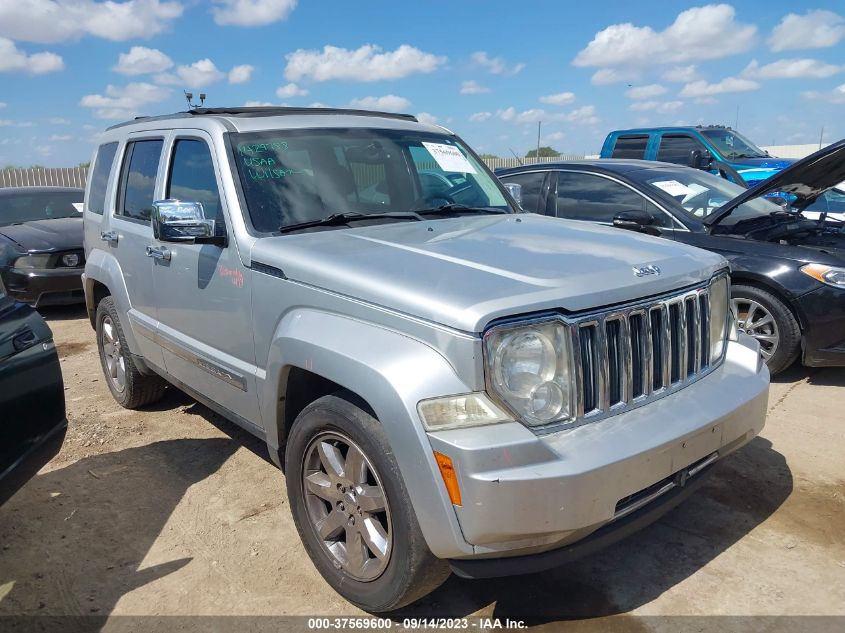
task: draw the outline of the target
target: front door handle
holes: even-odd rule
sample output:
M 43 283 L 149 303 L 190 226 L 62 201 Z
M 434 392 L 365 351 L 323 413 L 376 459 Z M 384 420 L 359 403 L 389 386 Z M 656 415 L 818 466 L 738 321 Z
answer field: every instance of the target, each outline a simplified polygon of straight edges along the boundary
M 13 346 L 16 351 L 21 351 L 30 347 L 36 342 L 36 337 L 33 331 L 27 328 L 24 331 L 16 335 L 13 339 Z
M 116 231 L 111 230 L 109 231 L 105 231 L 100 233 L 100 239 L 105 242 L 114 243 L 118 242 L 118 235 Z
M 151 246 L 146 246 L 145 252 L 146 256 L 157 260 L 170 261 L 171 259 L 171 254 L 170 250 L 164 247 L 160 248 L 155 248 Z

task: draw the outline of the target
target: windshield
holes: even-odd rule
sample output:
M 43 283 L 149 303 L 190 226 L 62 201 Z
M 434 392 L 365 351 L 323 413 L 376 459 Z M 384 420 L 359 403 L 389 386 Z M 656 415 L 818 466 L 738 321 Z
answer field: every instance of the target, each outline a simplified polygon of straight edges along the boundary
M 38 220 L 72 217 L 81 217 L 80 213 L 73 204 L 81 205 L 83 198 L 83 191 L 77 192 L 34 192 L 0 196 L 0 226 L 5 226 Z
M 702 135 L 712 142 L 723 156 L 728 159 L 749 158 L 758 158 L 767 157 L 768 153 L 764 151 L 738 132 L 728 129 L 717 128 L 713 129 L 705 129 L 701 130 Z
M 688 216 L 702 220 L 729 201 L 745 191 L 741 186 L 704 171 L 687 168 L 673 170 L 647 170 L 647 185 L 672 197 Z M 782 209 L 778 205 L 761 198 L 755 198 L 737 207 L 730 215 L 718 223 L 724 226 L 731 226 L 741 221 L 765 216 Z
M 252 226 L 261 233 L 278 233 L 282 227 L 321 220 L 335 214 L 399 214 L 456 204 L 448 213 L 461 213 L 461 206 L 485 209 L 500 213 L 512 211 L 498 182 L 464 145 L 453 136 L 423 132 L 353 128 L 353 129 L 279 130 L 231 134 L 239 176 Z M 398 221 L 399 217 L 385 217 L 379 221 Z

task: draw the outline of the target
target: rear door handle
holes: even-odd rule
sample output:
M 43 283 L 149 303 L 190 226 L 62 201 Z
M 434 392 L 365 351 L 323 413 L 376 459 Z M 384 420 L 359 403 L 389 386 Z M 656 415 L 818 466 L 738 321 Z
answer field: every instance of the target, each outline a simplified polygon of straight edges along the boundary
M 114 243 L 118 242 L 118 235 L 116 231 L 111 230 L 109 231 L 105 231 L 100 233 L 100 239 L 105 242 Z
M 170 250 L 164 247 L 160 248 L 155 248 L 151 246 L 146 246 L 145 252 L 146 256 L 157 260 L 170 261 L 171 259 L 171 254 Z

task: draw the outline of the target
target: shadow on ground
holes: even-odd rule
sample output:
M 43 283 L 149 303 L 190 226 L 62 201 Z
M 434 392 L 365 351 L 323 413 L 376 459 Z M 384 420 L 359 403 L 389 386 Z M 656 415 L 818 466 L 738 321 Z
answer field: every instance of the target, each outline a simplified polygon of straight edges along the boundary
M 190 562 L 190 557 L 138 569 L 188 487 L 214 474 L 239 446 L 228 438 L 170 440 L 90 457 L 37 477 L 0 509 L 0 587 L 12 588 L 0 601 L 0 615 L 108 615 L 124 594 L 178 570 Z
M 88 318 L 87 310 L 83 303 L 64 306 L 47 306 L 41 307 L 37 310 L 48 323 L 54 321 L 63 321 L 84 319 Z M 93 337 L 93 329 L 92 331 L 92 339 Z
M 462 617 L 479 610 L 498 618 L 522 619 L 531 624 L 623 614 L 650 602 L 703 567 L 769 517 L 789 496 L 793 488 L 793 478 L 784 458 L 766 439 L 758 437 L 738 452 L 716 466 L 707 484 L 695 495 L 651 526 L 610 548 L 590 557 L 557 569 L 534 575 L 502 579 L 469 581 L 453 576 L 433 594 L 393 616 L 398 623 L 405 617 Z

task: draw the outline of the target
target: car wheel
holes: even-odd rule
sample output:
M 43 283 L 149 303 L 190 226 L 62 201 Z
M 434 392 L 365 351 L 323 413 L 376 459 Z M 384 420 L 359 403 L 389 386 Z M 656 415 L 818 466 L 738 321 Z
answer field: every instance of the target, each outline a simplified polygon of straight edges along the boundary
M 369 612 L 385 612 L 407 605 L 432 591 L 449 576 L 448 565 L 431 554 L 422 534 L 396 462 L 379 421 L 351 401 L 354 396 L 343 393 L 320 398 L 305 408 L 296 419 L 287 442 L 285 454 L 286 485 L 295 524 L 309 557 L 327 582 L 347 600 Z
M 731 293 L 733 310 L 737 317 L 738 329 L 757 339 L 760 344 L 760 352 L 771 373 L 775 374 L 785 369 L 795 361 L 800 351 L 801 333 L 799 325 L 789 308 L 777 297 L 768 291 L 753 286 L 739 285 L 732 285 Z
M 160 377 L 141 374 L 135 364 L 129 350 L 113 299 L 109 296 L 102 299 L 98 305 L 96 315 L 96 339 L 103 372 L 108 386 L 115 400 L 123 407 L 129 409 L 136 409 L 160 400 L 165 392 L 166 384 Z

